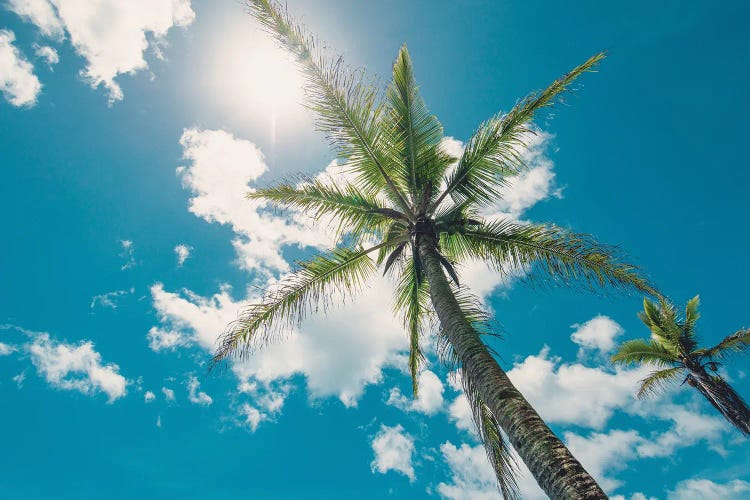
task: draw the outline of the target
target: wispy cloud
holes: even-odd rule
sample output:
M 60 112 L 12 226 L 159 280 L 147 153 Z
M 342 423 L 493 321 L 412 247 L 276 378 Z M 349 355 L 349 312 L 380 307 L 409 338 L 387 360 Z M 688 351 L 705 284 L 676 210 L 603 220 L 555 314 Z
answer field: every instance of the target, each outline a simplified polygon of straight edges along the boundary
M 90 304 L 90 308 L 93 309 L 100 307 L 113 309 L 117 309 L 119 304 L 119 299 L 127 295 L 133 294 L 135 290 L 132 288 L 128 290 L 119 290 L 93 296 Z
M 174 247 L 174 251 L 176 255 L 177 259 L 177 263 L 178 267 L 182 267 L 186 261 L 191 255 L 193 248 L 190 246 L 184 244 L 180 244 Z
M 134 243 L 130 240 L 120 240 L 120 244 L 122 248 L 120 255 L 120 257 L 124 259 L 125 263 L 121 266 L 121 270 L 126 270 L 132 268 L 136 266 L 135 255 Z

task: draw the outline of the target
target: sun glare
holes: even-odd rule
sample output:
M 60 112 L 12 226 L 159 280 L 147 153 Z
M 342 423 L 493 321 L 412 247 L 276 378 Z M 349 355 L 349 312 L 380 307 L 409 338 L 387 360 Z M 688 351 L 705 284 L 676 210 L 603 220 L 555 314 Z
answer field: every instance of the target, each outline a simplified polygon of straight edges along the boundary
M 205 76 L 209 87 L 227 113 L 241 115 L 236 117 L 271 127 L 271 136 L 275 135 L 275 128 L 284 126 L 299 119 L 303 114 L 302 99 L 303 101 L 302 79 L 290 55 L 275 45 L 268 35 L 258 30 L 248 29 L 245 24 L 242 29 L 232 29 L 219 38 L 208 56 Z

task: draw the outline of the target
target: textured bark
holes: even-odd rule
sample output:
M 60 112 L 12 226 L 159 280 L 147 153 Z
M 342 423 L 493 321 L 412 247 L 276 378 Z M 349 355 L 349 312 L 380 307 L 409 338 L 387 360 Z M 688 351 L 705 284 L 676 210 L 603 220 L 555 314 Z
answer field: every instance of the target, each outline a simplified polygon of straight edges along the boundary
M 524 397 L 514 386 L 465 317 L 441 267 L 437 253 L 433 245 L 425 238 L 419 244 L 419 251 L 426 277 L 429 283 L 432 303 L 453 350 L 461 361 L 464 375 L 469 378 L 484 402 L 493 413 L 515 449 L 547 495 L 554 500 L 580 500 L 607 499 L 606 494 L 561 441 L 549 428 Z
M 750 436 L 750 409 L 740 395 L 722 378 L 718 376 L 713 376 L 708 373 L 701 367 L 696 367 L 691 370 L 692 375 L 696 383 L 696 388 L 725 418 L 745 436 Z

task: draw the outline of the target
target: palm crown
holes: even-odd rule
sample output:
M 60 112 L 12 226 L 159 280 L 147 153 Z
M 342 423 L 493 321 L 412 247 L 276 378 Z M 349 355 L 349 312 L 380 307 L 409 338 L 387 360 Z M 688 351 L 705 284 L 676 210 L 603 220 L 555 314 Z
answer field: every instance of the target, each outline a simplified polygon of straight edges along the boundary
M 243 357 L 272 339 L 336 292 L 353 293 L 380 267 L 396 276 L 394 310 L 403 318 L 410 342 L 409 363 L 414 393 L 418 393 L 417 377 L 424 360 L 420 344 L 435 307 L 435 290 L 426 276 L 424 256 L 430 254 L 451 279 L 450 289 L 459 304 L 463 320 L 478 334 L 485 316 L 477 302 L 459 283 L 460 262 L 477 259 L 486 261 L 497 270 L 521 269 L 529 279 L 569 285 L 630 287 L 649 294 L 655 291 L 634 266 L 620 261 L 614 248 L 600 244 L 588 236 L 551 226 L 480 217 L 480 211 L 497 200 L 500 188 L 526 167 L 521 154 L 532 131 L 531 122 L 537 112 L 551 105 L 581 74 L 592 69 L 605 55 L 595 55 L 541 91 L 520 100 L 508 113 L 495 115 L 480 125 L 457 159 L 442 148 L 443 126 L 428 110 L 418 90 L 406 45 L 401 48 L 393 66 L 393 79 L 382 96 L 361 70 L 350 69 L 338 58 L 332 58 L 279 5 L 268 0 L 248 1 L 251 14 L 295 57 L 306 79 L 307 106 L 317 115 L 317 128 L 325 133 L 348 173 L 349 182 L 333 182 L 317 179 L 286 183 L 249 193 L 247 197 L 298 210 L 318 219 L 334 219 L 342 245 L 299 264 L 299 269 L 279 282 L 260 302 L 250 305 L 222 336 L 214 358 L 215 363 L 229 357 Z M 477 383 L 464 373 L 463 382 L 474 409 L 475 419 L 505 495 L 512 496 L 512 483 L 502 471 L 510 462 L 496 419 L 471 384 Z M 450 353 L 456 344 L 447 339 L 443 344 Z M 440 331 L 449 327 L 442 321 Z
M 684 318 L 680 318 L 676 309 L 668 300 L 661 298 L 658 304 L 644 299 L 644 311 L 639 313 L 639 317 L 652 333 L 652 338 L 631 340 L 623 343 L 612 357 L 613 362 L 624 364 L 645 364 L 658 368 L 642 381 L 636 396 L 641 398 L 654 393 L 681 378 L 691 386 L 695 388 L 736 427 L 746 435 L 750 435 L 750 411 L 742 399 L 717 372 L 718 367 L 727 356 L 748 350 L 750 346 L 750 329 L 742 329 L 726 337 L 714 347 L 700 349 L 696 335 L 696 323 L 700 316 L 698 311 L 699 297 L 697 296 L 686 303 Z

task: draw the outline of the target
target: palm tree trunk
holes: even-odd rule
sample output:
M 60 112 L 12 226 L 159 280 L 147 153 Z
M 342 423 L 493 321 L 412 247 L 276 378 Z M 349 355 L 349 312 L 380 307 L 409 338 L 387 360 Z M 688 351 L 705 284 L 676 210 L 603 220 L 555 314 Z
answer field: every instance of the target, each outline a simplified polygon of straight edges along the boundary
M 453 350 L 461 361 L 464 376 L 469 377 L 484 403 L 489 407 L 513 446 L 541 487 L 551 499 L 580 500 L 608 499 L 606 494 L 555 434 L 549 428 L 524 397 L 515 387 L 466 319 L 443 271 L 434 246 L 423 238 L 419 245 L 419 252 L 430 289 L 432 303 Z
M 696 388 L 723 416 L 745 436 L 750 436 L 750 409 L 739 394 L 722 378 L 718 376 L 713 376 L 708 373 L 702 367 L 698 370 L 693 370 L 692 374 L 697 383 Z

